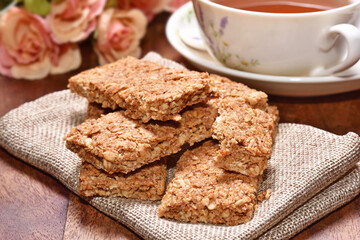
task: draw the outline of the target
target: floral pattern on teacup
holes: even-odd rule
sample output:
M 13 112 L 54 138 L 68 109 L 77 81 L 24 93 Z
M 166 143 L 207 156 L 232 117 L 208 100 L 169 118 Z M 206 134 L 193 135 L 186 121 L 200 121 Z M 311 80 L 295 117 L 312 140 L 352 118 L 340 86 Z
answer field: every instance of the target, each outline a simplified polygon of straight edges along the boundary
M 183 25 L 186 21 L 187 24 L 196 24 L 196 22 L 192 20 L 196 19 L 195 18 L 195 17 L 194 9 L 192 8 L 190 8 L 186 14 L 186 16 L 184 13 L 183 17 L 182 15 L 180 21 Z
M 205 36 L 205 42 L 212 51 L 213 55 L 223 64 L 235 69 L 241 70 L 245 70 L 246 68 L 259 66 L 260 64 L 259 60 L 255 59 L 245 59 L 237 54 L 233 54 L 228 50 L 229 45 L 227 41 L 223 39 L 229 20 L 227 16 L 222 17 L 219 23 L 215 24 L 213 20 L 205 20 L 205 16 L 204 12 L 201 7 L 200 4 L 196 4 L 196 10 L 198 14 L 197 20 Z

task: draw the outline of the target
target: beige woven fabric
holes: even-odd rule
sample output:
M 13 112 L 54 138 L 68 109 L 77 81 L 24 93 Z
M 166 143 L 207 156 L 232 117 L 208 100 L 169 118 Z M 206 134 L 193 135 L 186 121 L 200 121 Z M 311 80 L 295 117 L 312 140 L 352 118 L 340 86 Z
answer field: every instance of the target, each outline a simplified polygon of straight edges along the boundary
M 354 133 L 349 133 L 343 136 L 336 135 L 308 126 L 296 124 L 280 124 L 273 151 L 261 190 L 272 189 L 272 194 L 270 199 L 261 203 L 252 220 L 245 224 L 234 226 L 183 223 L 157 218 L 157 212 L 158 202 L 150 202 L 117 198 L 104 198 L 98 197 L 86 200 L 93 206 L 127 226 L 145 239 L 252 239 L 260 237 L 260 239 L 288 239 L 315 221 L 349 201 L 360 193 L 360 165 L 356 165 L 360 158 L 360 137 Z M 65 148 L 63 138 L 71 128 L 81 123 L 85 117 L 87 104 L 86 100 L 65 90 L 47 95 L 32 102 L 27 103 L 11 111 L 0 119 L 0 145 L 13 155 L 55 177 L 72 191 L 77 194 L 79 171 L 81 160 L 76 155 Z M 166 65 L 172 65 L 172 61 L 165 61 L 157 55 L 153 54 L 147 57 Z

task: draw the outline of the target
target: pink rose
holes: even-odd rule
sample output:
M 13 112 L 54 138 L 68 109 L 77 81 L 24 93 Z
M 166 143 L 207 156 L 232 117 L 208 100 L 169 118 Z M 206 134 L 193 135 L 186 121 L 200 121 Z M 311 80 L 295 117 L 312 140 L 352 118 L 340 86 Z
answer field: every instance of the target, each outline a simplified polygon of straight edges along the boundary
M 65 0 L 59 1 L 53 0 L 51 3 L 51 10 L 47 17 L 47 21 L 49 24 L 53 39 L 58 43 L 77 42 L 85 39 L 94 31 L 96 23 L 96 17 L 102 13 L 106 0 Z
M 44 20 L 38 16 L 30 13 L 20 8 L 13 7 L 2 16 L 0 27 L 0 73 L 7 76 L 15 78 L 36 79 L 42 78 L 46 76 L 50 73 L 56 74 L 65 72 L 77 68 L 81 62 L 80 52 L 77 46 L 68 44 L 59 46 L 54 43 L 50 37 L 49 30 Z
M 165 6 L 169 3 L 170 0 L 118 0 L 117 3 L 117 8 L 119 9 L 126 10 L 133 9 L 135 8 L 140 10 L 146 15 L 148 22 L 150 22 L 156 14 L 164 10 Z
M 173 12 L 179 8 L 186 3 L 190 1 L 191 0 L 170 0 L 169 4 L 165 7 L 165 10 L 171 12 Z
M 98 55 L 100 64 L 104 64 L 112 62 L 129 55 L 136 57 L 140 57 L 141 51 L 139 44 L 146 31 L 147 20 L 144 14 L 140 10 L 134 9 L 126 11 L 110 8 L 103 12 L 98 20 L 97 29 L 97 38 L 94 44 L 95 50 Z

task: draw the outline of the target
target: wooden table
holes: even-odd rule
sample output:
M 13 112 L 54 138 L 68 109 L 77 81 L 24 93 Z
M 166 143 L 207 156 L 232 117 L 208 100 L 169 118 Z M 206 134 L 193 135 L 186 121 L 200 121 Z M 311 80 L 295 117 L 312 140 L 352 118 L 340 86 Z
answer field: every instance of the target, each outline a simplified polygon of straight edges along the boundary
M 52 177 L 44 173 L 14 157 L 1 148 L 0 153 L 0 239 L 141 239 L 124 226 L 99 212 L 73 194 Z M 270 102 L 278 106 L 280 112 L 281 122 L 287 122 L 308 124 L 337 134 L 345 134 L 350 131 L 360 134 L 360 91 L 347 93 L 333 96 L 310 98 L 293 98 L 269 96 Z M 97 65 L 97 58 L 93 53 L 89 41 L 81 44 L 83 59 L 83 64 L 79 70 L 61 75 L 48 76 L 45 80 L 31 81 L 8 79 L 0 76 L 0 117 L 10 110 L 26 102 L 31 101 L 48 93 L 61 90 L 66 88 L 68 78 L 77 72 Z M 351 202 L 317 222 L 297 235 L 294 239 L 360 239 L 360 196 Z M 184 63 L 190 68 L 196 69 L 170 46 L 165 36 L 164 29 L 169 15 L 165 13 L 156 17 L 149 26 L 146 36 L 142 43 L 143 55 L 150 51 L 155 51 L 167 58 Z

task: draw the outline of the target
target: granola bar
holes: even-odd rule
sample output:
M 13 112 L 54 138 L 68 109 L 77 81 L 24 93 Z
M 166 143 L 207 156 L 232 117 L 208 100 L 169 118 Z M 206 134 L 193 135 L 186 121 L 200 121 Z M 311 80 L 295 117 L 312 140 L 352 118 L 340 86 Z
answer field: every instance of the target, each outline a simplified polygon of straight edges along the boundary
M 207 104 L 196 104 L 198 105 L 187 107 L 186 110 L 181 114 L 184 119 L 180 122 L 182 122 L 182 128 L 189 133 L 187 142 L 191 145 L 197 142 L 204 140 L 204 135 L 208 135 L 209 128 L 210 129 L 214 121 L 215 113 L 216 109 L 211 106 Z M 107 113 L 114 112 L 110 109 L 106 109 L 102 108 L 100 104 L 94 103 L 89 103 L 87 113 L 86 119 L 96 119 Z M 210 115 L 206 116 L 207 112 Z
M 89 197 L 95 196 L 110 197 L 116 197 L 114 196 L 122 197 L 145 200 L 160 200 L 164 194 L 166 178 L 166 165 L 165 161 L 161 160 L 145 166 L 133 172 L 126 174 L 119 173 L 109 174 L 96 168 L 92 165 L 86 162 L 82 162 L 79 183 L 79 193 L 84 196 Z
M 213 140 L 209 140 L 193 150 L 189 150 L 182 155 L 178 162 L 174 177 L 169 184 L 159 207 L 159 217 L 169 218 L 187 222 L 199 222 L 219 224 L 235 225 L 249 221 L 252 217 L 256 204 L 256 194 L 262 179 L 262 176 L 254 177 L 250 177 L 240 174 L 227 171 L 217 166 L 215 158 L 220 145 Z
M 267 161 L 270 156 L 274 137 L 276 133 L 276 128 L 278 121 L 278 112 L 276 107 L 272 106 L 265 111 L 251 107 L 244 103 L 234 101 L 227 99 L 221 101 L 219 109 L 220 116 L 216 120 L 213 126 L 213 138 L 220 140 L 221 149 L 218 151 L 217 158 L 218 165 L 226 169 L 237 172 L 250 176 L 257 176 L 262 174 L 267 167 Z
M 210 84 L 212 91 L 212 97 L 209 102 L 209 103 L 219 107 L 220 102 L 224 99 L 245 103 L 254 108 L 265 109 L 267 108 L 267 102 L 268 98 L 266 94 L 263 92 L 252 89 L 245 85 L 241 83 L 233 81 L 225 77 L 220 76 L 215 74 L 210 74 Z
M 209 75 L 206 73 L 168 68 L 149 61 L 137 59 L 133 57 L 128 57 L 110 64 L 85 71 L 70 78 L 68 86 L 71 91 L 87 98 L 91 102 L 101 103 L 103 108 L 109 108 L 114 109 L 121 108 L 125 109 L 124 114 L 129 117 L 135 119 L 140 119 L 144 122 L 148 122 L 150 119 L 159 120 L 179 120 L 178 113 L 187 106 L 202 102 L 206 102 L 210 94 L 209 79 Z
M 66 137 L 66 146 L 81 157 L 99 169 L 102 169 L 111 174 L 117 172 L 128 173 L 146 164 L 156 161 L 165 156 L 178 152 L 185 143 L 192 144 L 205 139 L 211 137 L 211 127 L 217 115 L 217 110 L 209 106 L 200 104 L 191 107 L 182 113 L 180 122 L 171 121 L 163 122 L 152 121 L 146 124 L 139 121 L 131 119 L 125 116 L 123 111 L 119 111 L 107 114 L 97 119 L 91 119 L 80 125 L 72 129 Z

